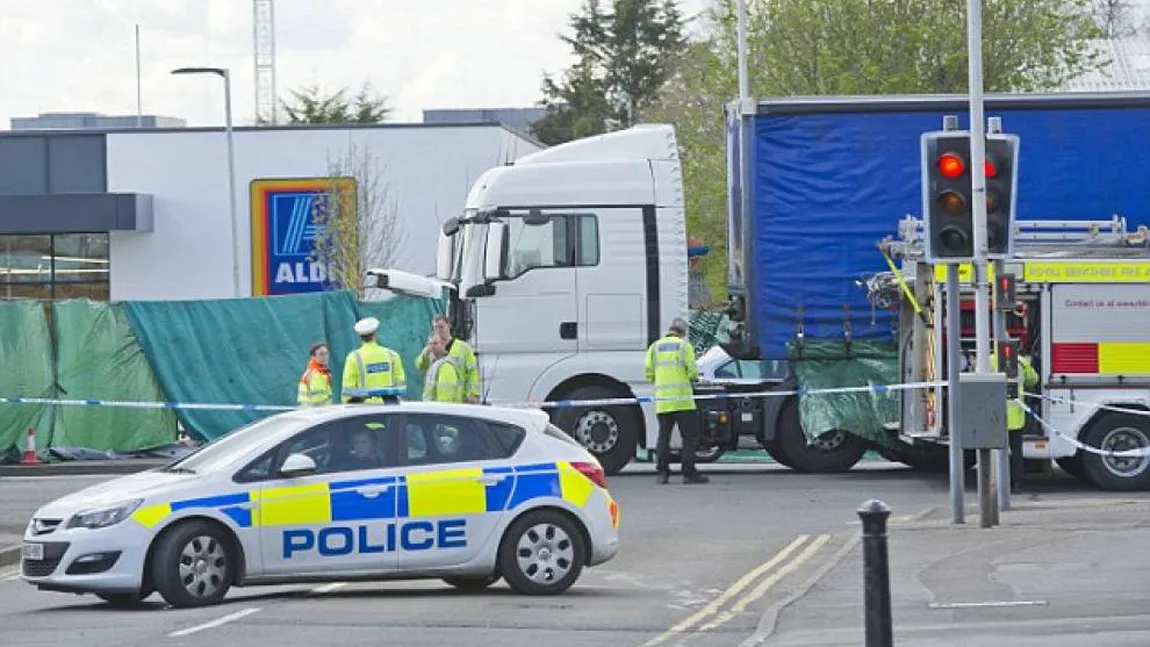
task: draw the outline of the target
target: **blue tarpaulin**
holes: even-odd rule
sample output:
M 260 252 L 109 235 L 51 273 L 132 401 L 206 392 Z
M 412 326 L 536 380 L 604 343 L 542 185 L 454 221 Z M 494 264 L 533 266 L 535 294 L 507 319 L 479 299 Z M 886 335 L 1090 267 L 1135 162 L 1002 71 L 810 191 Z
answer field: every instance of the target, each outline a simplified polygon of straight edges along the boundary
M 846 304 L 853 338 L 891 339 L 891 312 L 872 312 L 865 290 L 855 284 L 862 276 L 886 269 L 875 243 L 888 235 L 897 237 L 897 222 L 909 214 L 921 218 L 920 134 L 940 129 L 944 114 L 959 114 L 960 128 L 967 128 L 966 111 L 939 108 L 894 112 L 867 111 L 795 114 L 793 107 L 772 113 L 768 104 L 767 113 L 755 118 L 752 149 L 753 215 L 749 235 L 751 266 L 745 269 L 758 342 L 766 359 L 785 359 L 799 320 L 800 305 L 807 339 L 842 339 Z M 988 102 L 986 116 L 1002 116 L 1004 131 L 1021 136 L 1018 193 L 1018 218 L 1025 220 L 1109 220 L 1115 213 L 1127 217 L 1130 228 L 1150 222 L 1150 185 L 1143 170 L 1150 167 L 1150 101 L 1143 107 L 1118 107 L 1039 109 L 1001 109 Z

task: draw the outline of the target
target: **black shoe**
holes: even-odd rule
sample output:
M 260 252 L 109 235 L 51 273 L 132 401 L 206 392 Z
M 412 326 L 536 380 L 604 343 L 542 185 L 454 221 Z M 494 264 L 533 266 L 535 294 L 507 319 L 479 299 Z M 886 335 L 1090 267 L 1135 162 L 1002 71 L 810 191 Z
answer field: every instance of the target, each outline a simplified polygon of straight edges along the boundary
M 683 482 L 689 484 L 702 484 L 709 483 L 709 478 L 699 473 L 688 474 L 683 476 Z
M 669 480 L 669 473 L 659 473 L 657 477 L 657 484 L 667 484 Z

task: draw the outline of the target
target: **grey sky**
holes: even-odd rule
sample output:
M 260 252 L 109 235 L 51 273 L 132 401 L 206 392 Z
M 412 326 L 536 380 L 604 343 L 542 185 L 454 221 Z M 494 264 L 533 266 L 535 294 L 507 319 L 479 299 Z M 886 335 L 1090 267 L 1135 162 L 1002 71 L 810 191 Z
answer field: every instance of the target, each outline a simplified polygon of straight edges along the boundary
M 569 52 L 556 34 L 566 29 L 567 15 L 579 8 L 583 0 L 438 0 L 429 3 L 406 0 L 276 0 L 277 90 L 315 84 L 331 89 L 368 82 L 391 99 L 397 120 L 418 121 L 424 108 L 529 106 L 538 99 L 542 71 L 555 72 L 570 63 Z M 175 67 L 209 65 L 231 68 L 233 79 L 233 112 L 237 124 L 251 123 L 254 113 L 254 64 L 252 48 L 252 4 L 250 0 L 0 0 L 0 129 L 7 129 L 10 117 L 33 116 L 41 112 L 92 111 L 113 114 L 136 114 L 134 24 L 141 29 L 143 112 L 185 118 L 191 126 L 222 125 L 222 84 L 212 77 L 173 77 L 168 72 Z M 709 4 L 706 0 L 681 0 L 680 7 L 690 16 Z

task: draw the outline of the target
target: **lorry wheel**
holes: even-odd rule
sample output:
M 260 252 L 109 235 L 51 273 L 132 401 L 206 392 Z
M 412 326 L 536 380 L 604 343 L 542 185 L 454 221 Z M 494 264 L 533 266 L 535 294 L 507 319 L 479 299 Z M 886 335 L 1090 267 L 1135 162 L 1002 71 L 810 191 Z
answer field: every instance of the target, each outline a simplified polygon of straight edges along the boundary
M 884 448 L 880 453 L 889 460 L 902 463 L 916 471 L 927 473 L 949 473 L 949 447 L 942 445 L 921 447 L 917 450 L 902 447 Z M 968 450 L 963 452 L 963 470 L 968 471 L 975 466 L 977 458 L 975 452 Z
M 864 440 L 843 430 L 833 430 L 823 434 L 809 444 L 800 423 L 798 399 L 790 396 L 785 403 L 779 418 L 781 423 L 777 431 L 783 449 L 791 463 L 791 467 L 799 472 L 818 473 L 830 473 L 847 471 L 859 461 L 865 453 L 867 445 Z
M 1056 459 L 1056 462 L 1060 469 L 1076 479 L 1082 480 L 1086 480 L 1083 457 L 1083 452 L 1079 451 L 1075 456 Z
M 794 469 L 793 465 L 783 449 L 777 435 L 776 438 L 762 443 L 764 448 L 770 457 L 776 462 L 782 465 Z M 776 427 L 776 434 L 778 433 L 778 427 Z
M 718 445 L 709 445 L 711 446 L 700 447 L 696 449 L 695 456 L 696 463 L 711 463 L 716 461 L 725 454 L 726 449 Z M 681 463 L 681 451 L 675 450 L 669 453 L 669 462 L 674 463 Z
M 610 405 L 608 406 L 572 407 L 557 410 L 555 424 L 578 442 L 598 459 L 607 475 L 614 475 L 630 462 L 635 455 L 638 433 L 644 421 L 635 405 Z M 578 400 L 598 400 L 625 397 L 607 388 L 600 386 L 583 386 L 557 399 Z
M 1150 455 L 1124 456 L 1105 456 L 1089 451 L 1082 451 L 1082 465 L 1085 479 L 1100 489 L 1114 491 L 1126 491 L 1150 489 Z M 1130 451 L 1150 452 L 1150 420 L 1143 416 L 1129 413 L 1110 412 L 1101 417 L 1088 429 L 1083 439 L 1084 444 L 1103 451 L 1117 452 Z

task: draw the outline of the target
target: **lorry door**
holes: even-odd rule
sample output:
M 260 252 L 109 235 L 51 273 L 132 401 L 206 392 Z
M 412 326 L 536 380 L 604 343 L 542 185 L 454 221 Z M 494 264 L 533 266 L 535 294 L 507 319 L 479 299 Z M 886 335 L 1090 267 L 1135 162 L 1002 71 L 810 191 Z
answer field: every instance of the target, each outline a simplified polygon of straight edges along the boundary
M 610 351 L 644 351 L 649 343 L 644 310 L 647 306 L 648 272 L 647 261 L 650 253 L 645 246 L 643 223 L 643 207 L 634 207 L 573 209 L 576 238 L 577 289 L 580 296 L 579 348 L 581 352 Z M 635 371 L 642 368 L 635 362 Z
M 494 295 L 475 300 L 476 316 L 475 337 L 478 347 L 484 355 L 531 354 L 558 354 L 548 364 L 578 351 L 578 300 L 575 269 L 575 225 L 570 215 L 562 211 L 544 211 L 550 218 L 543 224 L 525 224 L 523 212 L 511 211 L 509 215 L 501 217 L 508 229 L 504 279 L 495 283 Z

